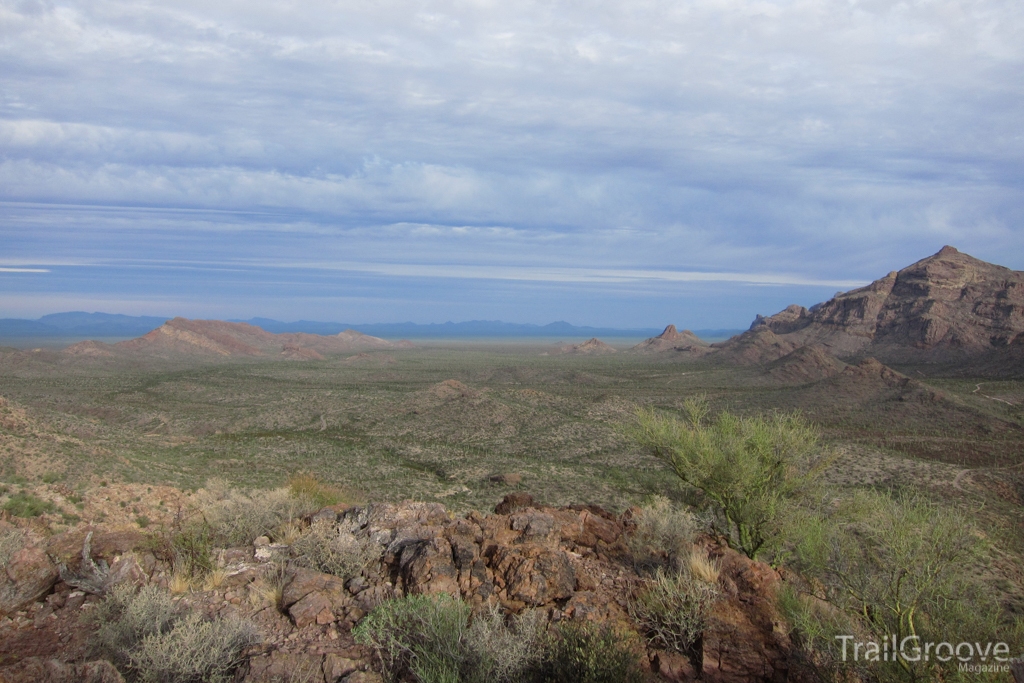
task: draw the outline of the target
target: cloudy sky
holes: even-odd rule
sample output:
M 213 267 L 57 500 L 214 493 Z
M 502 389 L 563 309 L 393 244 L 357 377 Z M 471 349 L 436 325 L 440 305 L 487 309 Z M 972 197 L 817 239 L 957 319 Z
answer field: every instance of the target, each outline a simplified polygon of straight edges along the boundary
M 359 0 L 130 0 L 0 0 L 0 317 L 29 317 L 69 310 L 198 317 L 306 319 L 359 323 L 485 319 L 618 326 L 741 327 L 792 302 L 809 305 L 919 260 L 948 244 L 988 261 L 1024 270 L 1024 4 L 1018 0 Z

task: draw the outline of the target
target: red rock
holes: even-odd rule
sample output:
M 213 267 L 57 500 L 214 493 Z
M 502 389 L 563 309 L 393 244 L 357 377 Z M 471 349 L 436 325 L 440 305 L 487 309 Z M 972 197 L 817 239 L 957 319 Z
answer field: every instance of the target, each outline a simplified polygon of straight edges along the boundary
M 8 615 L 21 609 L 41 598 L 53 588 L 59 578 L 58 568 L 49 558 L 43 548 L 35 545 L 27 545 L 16 552 L 6 566 L 0 578 L 0 616 Z
M 573 568 L 565 552 L 537 544 L 523 544 L 509 547 L 505 546 L 499 547 L 494 556 L 492 565 L 496 576 L 500 576 L 503 580 L 505 594 L 511 600 L 516 600 L 528 605 L 537 606 L 550 602 L 572 597 L 576 583 Z
M 335 620 L 333 613 L 333 605 L 330 597 L 319 591 L 314 591 L 306 595 L 288 608 L 288 613 L 297 628 L 303 628 L 313 623 L 322 624 L 331 623 Z

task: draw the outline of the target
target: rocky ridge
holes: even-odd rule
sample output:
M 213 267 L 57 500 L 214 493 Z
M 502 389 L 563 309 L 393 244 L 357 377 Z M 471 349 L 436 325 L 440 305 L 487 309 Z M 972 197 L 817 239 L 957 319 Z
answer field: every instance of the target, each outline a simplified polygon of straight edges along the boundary
M 865 287 L 842 293 L 809 309 L 794 305 L 775 315 L 756 319 L 750 331 L 765 327 L 794 345 L 817 344 L 839 358 L 868 354 L 884 362 L 958 361 L 1024 344 L 1024 273 L 985 262 L 946 246 L 937 253 L 897 272 L 893 272 Z
M 632 510 L 619 517 L 593 507 L 550 508 L 538 504 L 522 492 L 508 495 L 491 515 L 474 512 L 455 518 L 440 504 L 414 503 L 327 507 L 305 519 L 349 531 L 378 547 L 380 562 L 349 581 L 305 567 L 289 555 L 289 546 L 261 537 L 253 546 L 216 549 L 216 580 L 177 597 L 180 604 L 212 616 L 239 616 L 256 624 L 262 634 L 262 644 L 252 648 L 235 681 L 255 683 L 294 679 L 294 672 L 302 672 L 302 680 L 328 683 L 382 681 L 372 670 L 371 653 L 353 641 L 350 629 L 383 599 L 400 595 L 450 593 L 478 606 L 496 603 L 511 614 L 534 609 L 552 624 L 567 620 L 611 622 L 631 629 L 625 601 L 639 581 L 623 542 L 630 531 Z M 48 538 L 26 528 L 22 545 L 6 562 L 0 578 L 0 682 L 85 681 L 112 683 L 123 679 L 108 663 L 87 660 L 87 633 L 78 619 L 101 598 L 69 579 L 88 562 L 105 562 L 113 581 L 172 586 L 172 567 L 138 529 L 84 525 Z M 787 681 L 790 645 L 775 613 L 773 595 L 782 578 L 773 570 L 705 538 L 698 540 L 721 565 L 720 597 L 704 637 L 703 658 L 698 664 L 706 681 Z M 652 680 L 693 680 L 699 674 L 693 663 L 678 655 L 648 649 L 645 660 Z M 276 574 L 284 585 L 276 606 L 259 600 L 258 585 Z

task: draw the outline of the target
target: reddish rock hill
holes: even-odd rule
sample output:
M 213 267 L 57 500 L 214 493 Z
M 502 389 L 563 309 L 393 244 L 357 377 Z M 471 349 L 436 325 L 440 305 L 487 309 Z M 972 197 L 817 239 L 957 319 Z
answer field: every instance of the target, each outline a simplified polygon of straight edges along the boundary
M 616 349 L 596 338 L 592 338 L 582 343 L 574 345 L 567 345 L 559 347 L 558 352 L 564 354 L 589 355 L 599 355 L 603 354 L 616 353 Z
M 810 383 L 833 377 L 843 372 L 847 365 L 819 347 L 812 345 L 801 347 L 770 364 L 767 373 L 776 380 L 786 383 Z
M 661 335 L 650 338 L 632 347 L 631 351 L 642 353 L 658 353 L 673 352 L 693 357 L 699 357 L 711 352 L 711 346 L 702 340 L 689 330 L 677 331 L 675 325 L 668 325 Z
M 899 271 L 891 273 L 865 287 L 841 294 L 809 309 L 794 305 L 768 318 L 758 317 L 751 330 L 767 329 L 796 347 L 814 343 L 838 357 L 871 355 L 885 362 L 954 361 L 976 358 L 1024 343 L 1024 273 L 981 261 L 947 246 L 936 254 Z
M 739 365 L 764 365 L 780 359 L 797 349 L 801 345 L 775 334 L 769 326 L 758 326 L 725 342 L 712 345 L 714 354 L 708 357 L 711 361 L 729 363 Z
M 400 347 L 388 341 L 349 330 L 333 336 L 328 336 L 302 333 L 274 334 L 249 324 L 209 320 L 192 320 L 177 317 L 142 337 L 108 346 L 92 343 L 88 350 L 89 355 L 105 352 L 164 357 L 180 356 L 273 357 L 296 360 L 321 360 L 325 355 L 347 353 L 357 350 L 374 349 L 392 349 Z M 83 350 L 72 347 L 66 351 L 82 355 Z M 400 343 L 401 349 L 408 346 Z

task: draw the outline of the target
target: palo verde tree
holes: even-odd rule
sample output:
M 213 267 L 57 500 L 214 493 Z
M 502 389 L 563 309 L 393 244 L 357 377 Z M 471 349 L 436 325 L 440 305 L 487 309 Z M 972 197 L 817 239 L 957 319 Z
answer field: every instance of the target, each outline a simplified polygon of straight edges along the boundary
M 710 418 L 707 401 L 701 396 L 684 402 L 684 418 L 639 408 L 633 434 L 640 444 L 669 465 L 682 481 L 702 492 L 729 544 L 754 559 L 767 550 L 775 550 L 782 539 L 784 522 L 796 498 L 806 495 L 812 482 L 818 477 L 825 460 L 816 430 L 797 414 L 773 414 L 766 416 L 744 417 L 724 412 Z

